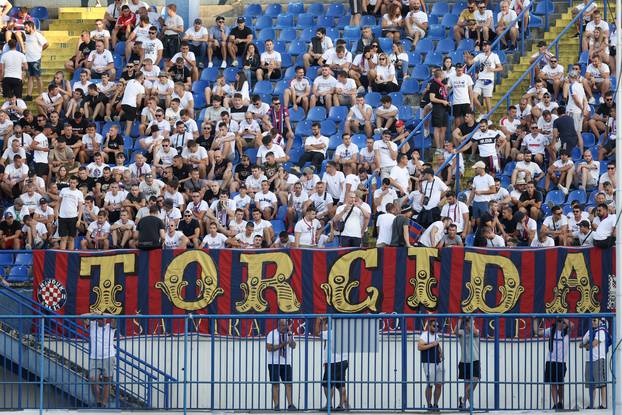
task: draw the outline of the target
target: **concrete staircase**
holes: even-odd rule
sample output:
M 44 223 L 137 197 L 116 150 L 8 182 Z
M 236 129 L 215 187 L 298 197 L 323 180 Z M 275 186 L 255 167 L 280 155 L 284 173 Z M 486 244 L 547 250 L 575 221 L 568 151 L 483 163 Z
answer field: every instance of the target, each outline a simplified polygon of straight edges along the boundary
M 500 84 L 495 87 L 495 91 L 493 97 L 493 103 L 497 103 L 530 66 L 530 57 L 538 51 L 537 42 L 533 41 L 530 49 L 520 58 L 518 63 L 510 66 L 507 70 L 507 75 Z M 579 50 L 579 38 L 574 36 L 576 32 L 570 28 L 559 41 L 559 64 L 566 69 L 568 65 L 574 63 L 578 60 Z M 565 11 L 560 17 L 553 22 L 552 21 L 548 31 L 544 34 L 542 39 L 549 45 L 573 19 L 571 12 L 572 9 L 568 7 L 566 2 L 562 2 Z M 510 101 L 513 104 L 518 104 L 519 100 L 529 87 L 530 79 L 528 75 L 511 94 Z M 506 114 L 506 105 L 501 105 L 499 109 L 494 113 L 493 119 L 498 120 Z M 555 53 L 554 47 L 552 52 Z

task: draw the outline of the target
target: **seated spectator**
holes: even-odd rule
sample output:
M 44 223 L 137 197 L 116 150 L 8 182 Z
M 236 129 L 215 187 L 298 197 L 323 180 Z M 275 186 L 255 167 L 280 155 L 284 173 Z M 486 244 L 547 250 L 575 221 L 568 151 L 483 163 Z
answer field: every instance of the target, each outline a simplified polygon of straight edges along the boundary
M 404 30 L 405 22 L 404 18 L 402 16 L 400 5 L 394 3 L 387 6 L 387 11 L 382 17 L 381 22 L 382 32 L 383 36 L 393 40 L 395 42 L 399 42 L 402 30 Z
M 112 30 L 111 36 L 112 48 L 116 47 L 117 42 L 122 41 L 126 41 L 129 37 L 137 22 L 136 16 L 130 9 L 126 4 L 121 7 L 121 12 L 116 21 Z
M 471 30 L 471 28 L 475 29 L 475 17 L 476 5 L 475 0 L 470 0 L 468 3 L 467 8 L 461 11 L 456 24 L 453 29 L 454 40 L 458 43 L 464 38 L 469 38 L 477 40 L 477 34 L 476 30 Z
M 67 70 L 71 76 L 75 70 L 79 70 L 86 67 L 87 58 L 90 54 L 96 48 L 95 40 L 91 38 L 90 32 L 87 30 L 83 30 L 80 36 L 80 40 L 76 46 L 76 50 L 73 56 L 67 61 L 66 61 L 64 66 Z
M 244 57 L 247 51 L 247 46 L 249 46 L 253 39 L 253 31 L 245 25 L 246 21 L 244 17 L 237 17 L 237 26 L 230 30 L 227 45 L 228 56 L 232 59 L 232 66 L 237 67 L 239 63 L 238 59 Z M 259 61 L 257 61 L 257 66 L 259 66 Z M 244 67 L 248 66 L 244 63 Z M 246 62 L 245 58 L 243 62 Z
M 499 36 L 510 26 L 510 30 L 499 40 L 503 49 L 511 50 L 516 49 L 519 30 L 519 25 L 517 19 L 518 16 L 514 10 L 510 9 L 508 0 L 505 0 L 500 2 L 500 10 L 497 16 L 497 20 L 496 35 Z
M 326 35 L 326 28 L 321 27 L 316 30 L 316 35 L 312 38 L 310 43 L 308 52 L 303 55 L 304 66 L 307 71 L 310 66 L 315 66 L 320 64 L 320 60 L 325 52 L 333 47 L 333 43 L 331 39 Z
M 591 62 L 587 67 L 584 80 L 583 81 L 583 86 L 588 99 L 588 103 L 591 105 L 595 105 L 594 92 L 601 93 L 601 103 L 604 102 L 604 96 L 610 89 L 611 84 L 609 79 L 610 75 L 610 70 L 607 64 L 603 63 L 599 55 L 594 55 L 591 60 Z
M 371 84 L 371 88 L 373 92 L 388 93 L 399 91 L 399 86 L 397 81 L 395 67 L 389 60 L 387 54 L 381 52 L 378 57 L 378 63 L 376 67 L 370 70 L 368 76 Z
M 227 53 L 228 49 L 227 44 L 227 40 L 228 40 L 225 23 L 225 18 L 221 16 L 217 16 L 215 20 L 216 25 L 211 27 L 210 28 L 207 33 L 207 49 L 208 67 L 213 67 L 213 56 L 216 55 L 222 57 L 221 69 L 227 68 Z M 190 32 L 193 29 L 188 29 L 186 33 Z M 202 38 L 205 39 L 205 33 Z

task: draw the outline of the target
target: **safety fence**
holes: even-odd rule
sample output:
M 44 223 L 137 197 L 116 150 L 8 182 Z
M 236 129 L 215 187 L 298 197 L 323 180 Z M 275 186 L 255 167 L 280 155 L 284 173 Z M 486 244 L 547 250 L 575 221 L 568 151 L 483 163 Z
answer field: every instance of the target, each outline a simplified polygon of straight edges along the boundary
M 8 315 L 1 316 L 0 349 L 3 365 L 0 374 L 1 409 L 106 407 L 128 409 L 268 411 L 293 405 L 299 410 L 321 410 L 331 401 L 333 410 L 341 406 L 360 411 L 399 411 L 427 409 L 437 403 L 439 411 L 463 408 L 472 411 L 501 410 L 546 410 L 560 404 L 567 409 L 614 406 L 612 368 L 615 364 L 614 316 L 610 314 L 525 315 L 509 314 L 501 315 L 474 315 L 470 321 L 467 315 L 267 315 L 58 316 Z M 504 337 L 506 325 L 515 325 L 515 337 Z M 153 370 L 136 367 L 135 359 Z M 124 351 L 110 359 L 116 349 Z

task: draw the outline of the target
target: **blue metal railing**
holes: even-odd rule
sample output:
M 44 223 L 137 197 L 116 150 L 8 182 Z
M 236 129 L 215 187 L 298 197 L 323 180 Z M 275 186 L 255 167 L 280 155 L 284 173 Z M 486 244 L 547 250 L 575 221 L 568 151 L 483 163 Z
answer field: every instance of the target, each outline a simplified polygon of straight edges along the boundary
M 528 75 L 532 74 L 535 68 L 544 57 L 544 54 L 540 54 L 529 67 L 508 90 L 485 116 L 485 118 L 491 117 L 504 101 L 508 100 L 515 89 L 519 87 L 522 82 Z M 574 27 L 577 20 L 582 18 L 584 11 L 596 0 L 591 0 L 582 11 L 576 15 L 551 43 L 547 46 L 546 51 L 550 51 L 553 46 L 557 47 L 558 43 L 568 30 Z M 476 124 L 475 129 L 465 137 L 456 150 L 458 151 L 466 146 L 471 140 L 473 136 L 479 129 L 479 124 Z M 455 154 L 451 154 L 436 171 L 437 176 L 441 171 L 449 165 L 455 156 Z M 459 176 L 459 171 L 457 169 L 456 176 Z
M 560 386 L 564 391 L 564 407 L 579 409 L 601 405 L 611 408 L 615 398 L 615 379 L 608 375 L 616 360 L 618 344 L 613 313 L 597 314 L 499 314 L 477 315 L 448 314 L 430 315 L 405 314 L 385 315 L 164 315 L 142 316 L 114 316 L 118 326 L 137 323 L 145 327 L 157 327 L 153 334 L 117 337 L 117 343 L 149 363 L 175 375 L 176 380 L 170 383 L 171 397 L 169 406 L 154 398 L 151 409 L 192 410 L 269 411 L 273 409 L 272 383 L 268 372 L 272 359 L 279 359 L 277 371 L 290 364 L 292 377 L 283 382 L 291 393 L 291 403 L 303 410 L 318 410 L 331 401 L 334 409 L 340 402 L 357 411 L 404 411 L 428 409 L 426 390 L 429 383 L 442 385 L 443 392 L 437 403 L 441 410 L 459 410 L 458 397 L 471 390 L 471 399 L 462 407 L 470 412 L 496 410 L 547 410 L 554 403 L 549 386 L 545 379 L 545 362 L 552 359 L 550 343 L 542 329 L 553 327 L 558 316 L 568 321 L 567 337 L 559 338 L 558 358 L 566 363 L 568 369 Z M 39 401 L 22 403 L 23 408 L 73 408 L 71 402 L 58 404 L 62 400 L 58 392 L 44 394 L 43 390 L 52 386 L 59 390 L 74 386 L 63 382 L 51 386 L 43 375 L 36 382 L 0 380 L 0 389 L 6 394 L 21 386 L 37 390 Z M 77 324 L 84 316 L 39 316 L 34 317 L 36 330 L 32 332 L 39 351 L 55 347 L 56 351 L 81 340 L 61 333 L 49 335 L 45 329 L 60 320 Z M 592 377 L 600 362 L 585 366 L 597 352 L 579 346 L 595 337 L 595 333 L 604 338 L 611 336 L 612 346 L 603 356 L 608 380 L 603 383 L 612 394 L 603 401 L 597 396 L 595 402 L 590 391 L 597 386 Z M 432 322 L 438 322 L 437 339 L 442 349 L 442 357 L 432 368 L 425 362 L 427 354 L 418 350 L 418 345 Z M 281 345 L 293 339 L 296 348 L 285 346 L 286 352 L 272 355 L 266 349 L 266 336 L 278 326 L 279 319 L 286 320 L 281 333 L 271 339 Z M 145 383 L 144 379 L 111 379 L 112 387 L 121 384 L 128 389 Z M 478 330 L 457 331 L 457 320 L 472 317 L 472 326 L 466 320 L 461 323 Z M 285 409 L 284 387 L 275 390 L 274 398 Z M 110 406 L 122 409 L 130 409 L 128 402 L 114 399 Z M 0 317 L 31 321 L 33 316 L 13 315 Z M 66 359 L 80 362 L 84 354 L 65 355 Z M 22 409 L 8 406 L 12 402 L 5 399 L 3 409 Z M 39 353 L 41 371 L 47 357 Z M 443 379 L 425 377 L 435 371 Z M 90 338 L 90 345 L 98 344 L 98 338 Z M 0 335 L 0 345 L 8 340 Z M 599 319 L 594 326 L 591 319 Z
M 515 24 L 521 22 L 526 13 L 530 11 L 533 6 L 533 2 L 529 7 L 524 9 L 518 14 L 516 19 L 511 22 L 501 34 L 497 35 L 495 40 L 491 43 L 491 49 L 494 51 L 500 44 L 501 39 L 505 37 L 508 32 L 513 28 Z M 398 151 L 424 128 L 425 123 L 430 120 L 432 113 L 430 112 L 422 119 L 419 122 L 402 143 L 398 147 Z M 526 29 L 524 26 L 520 32 L 521 37 L 520 40 L 520 47 L 521 55 L 524 55 L 524 43 L 525 39 L 524 34 Z M 468 71 L 467 74 L 472 76 L 475 75 L 476 67 L 472 66 Z M 421 150 L 422 161 L 423 159 L 423 139 L 422 142 Z M 413 148 L 417 147 L 413 142 Z

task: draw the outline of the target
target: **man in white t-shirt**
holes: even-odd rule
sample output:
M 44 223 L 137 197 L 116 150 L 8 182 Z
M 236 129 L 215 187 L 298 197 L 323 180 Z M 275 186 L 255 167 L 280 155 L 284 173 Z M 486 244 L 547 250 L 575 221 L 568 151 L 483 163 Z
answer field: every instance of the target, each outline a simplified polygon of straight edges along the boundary
M 28 63 L 28 71 L 27 100 L 32 99 L 32 94 L 34 81 L 36 81 L 39 94 L 42 88 L 41 83 L 41 63 L 42 53 L 49 45 L 49 44 L 45 37 L 39 32 L 35 28 L 34 22 L 29 20 L 24 23 L 25 43 L 24 41 L 26 59 Z
M 353 191 L 346 195 L 345 203 L 337 208 L 335 217 L 333 218 L 334 223 L 342 223 L 342 230 L 340 233 L 340 246 L 345 247 L 360 247 L 364 231 L 367 227 L 371 214 L 371 209 L 369 205 L 361 200 Z
M 163 52 L 164 47 L 162 42 L 157 36 L 157 28 L 154 26 L 150 26 L 148 34 L 148 38 L 143 40 L 141 47 L 141 63 L 147 58 L 151 59 L 154 65 L 158 66 L 162 58 Z
M 337 82 L 335 86 L 334 105 L 339 106 L 352 106 L 355 102 L 357 91 L 356 83 L 352 78 L 348 78 L 347 73 L 348 72 L 340 70 L 342 71 L 337 71 Z
M 569 72 L 568 101 L 566 109 L 567 114 L 572 117 L 576 131 L 579 132 L 583 130 L 583 122 L 584 116 L 589 116 L 589 108 L 588 101 L 586 97 L 586 92 L 583 85 L 580 80 L 580 74 L 574 70 Z
M 212 221 L 209 225 L 209 230 L 203 239 L 201 244 L 201 248 L 216 249 L 221 249 L 225 248 L 225 244 L 228 238 L 223 234 L 218 232 L 218 224 Z
M 299 106 L 301 106 L 306 114 L 309 107 L 309 100 L 311 89 L 311 85 L 309 80 L 305 75 L 305 68 L 300 66 L 295 69 L 296 76 L 290 81 L 288 88 L 284 91 L 283 100 L 284 107 L 288 108 L 290 100 L 294 110 L 297 111 Z
M 105 250 L 109 248 L 110 224 L 107 220 L 107 213 L 102 209 L 97 215 L 97 219 L 89 224 L 85 237 L 81 242 L 81 249 L 101 249 Z
M 441 217 L 447 217 L 451 219 L 453 224 L 455 224 L 457 233 L 461 234 L 461 238 L 466 238 L 470 230 L 469 209 L 467 205 L 457 199 L 455 192 L 449 191 L 445 194 L 447 203 L 441 208 Z
M 397 209 L 396 205 L 392 203 L 388 203 L 385 207 L 386 211 L 385 213 L 379 215 L 376 220 L 376 226 L 378 230 L 378 236 L 376 240 L 376 247 L 381 247 L 386 246 L 391 244 L 393 222 L 396 217 Z
M 385 130 L 382 134 L 382 139 L 374 142 L 373 147 L 375 154 L 375 163 L 377 167 L 377 170 L 380 174 L 381 178 L 389 177 L 393 167 L 397 165 L 397 145 L 391 139 L 391 133 L 389 130 Z
M 373 195 L 374 206 L 377 214 L 386 213 L 386 204 L 395 202 L 398 197 L 396 192 L 390 185 L 392 181 L 388 178 L 384 178 L 381 183 L 381 187 L 376 190 Z
M 546 82 L 548 87 L 552 89 L 554 101 L 558 101 L 559 93 L 563 85 L 564 75 L 564 67 L 558 63 L 558 59 L 556 57 L 552 57 L 549 61 L 549 63 L 542 68 L 539 72 L 539 76 L 542 80 Z
M 325 158 L 328 147 L 329 141 L 328 137 L 321 135 L 321 127 L 319 122 L 314 122 L 311 127 L 312 135 L 306 138 L 304 144 L 304 151 L 299 160 L 298 165 L 300 168 L 304 167 L 306 162 L 310 162 L 314 167 L 316 172 L 320 172 L 322 163 Z
M 84 200 L 83 192 L 77 188 L 77 178 L 73 177 L 69 181 L 69 187 L 63 188 L 59 195 L 58 227 L 58 231 L 60 238 L 60 250 L 66 249 L 70 250 L 74 250 L 74 239 L 76 235 L 77 227 L 81 219 Z
M 110 51 L 106 49 L 102 40 L 98 40 L 96 43 L 96 49 L 89 54 L 86 64 L 87 68 L 91 70 L 91 79 L 100 79 L 103 73 L 107 73 L 112 79 L 115 79 L 116 73 L 114 66 L 114 60 Z
M 281 78 L 281 67 L 282 63 L 281 54 L 274 50 L 274 43 L 270 38 L 264 42 L 265 50 L 260 57 L 260 66 L 255 73 L 258 81 L 265 79 L 269 80 Z
M 615 245 L 615 240 L 616 214 L 610 214 L 607 205 L 604 203 L 600 203 L 596 208 L 596 216 L 599 221 L 594 232 L 594 237 L 593 242 L 594 246 L 602 248 L 609 248 Z
M 313 83 L 313 85 L 310 103 L 310 107 L 313 107 L 317 105 L 323 105 L 328 112 L 333 104 L 333 96 L 335 92 L 335 88 L 337 85 L 337 81 L 331 74 L 330 67 L 327 65 L 323 65 L 321 69 L 321 76 L 316 77 Z
M 608 65 L 602 62 L 600 55 L 595 54 L 592 58 L 592 62 L 587 66 L 584 80 L 583 81 L 583 85 L 586 93 L 589 98 L 588 103 L 593 105 L 595 104 L 595 100 L 593 96 L 593 92 L 599 92 L 602 97 L 609 91 L 611 86 L 610 77 L 610 69 Z
M 344 130 L 345 134 L 358 133 L 363 126 L 365 133 L 368 137 L 371 137 L 373 131 L 372 126 L 373 110 L 371 106 L 365 102 L 365 98 L 364 95 L 358 95 L 355 99 L 355 104 L 351 107 L 344 124 Z
M 109 402 L 110 386 L 111 380 L 115 376 L 117 360 L 116 359 L 116 332 L 117 322 L 113 315 L 99 313 L 90 314 L 83 314 L 85 326 L 89 331 L 89 378 L 95 398 L 98 407 L 106 407 Z
M 428 29 L 428 16 L 421 8 L 421 0 L 410 0 L 410 10 L 406 16 L 405 23 L 407 33 L 412 40 L 413 50 L 420 39 L 424 38 Z
M 550 209 L 552 214 L 544 219 L 541 229 L 541 232 L 549 234 L 555 241 L 554 245 L 563 246 L 567 246 L 569 241 L 568 240 L 569 235 L 568 230 L 568 218 L 564 215 L 561 206 L 554 206 Z
M 448 86 L 453 92 L 451 105 L 454 117 L 454 129 L 459 127 L 463 123 L 465 115 L 471 110 L 473 90 L 473 81 L 470 75 L 465 73 L 465 65 L 459 62 L 456 66 L 456 75 L 449 77 Z
M 607 363 L 607 339 L 608 335 L 606 322 L 598 318 L 593 318 L 591 328 L 586 332 L 581 341 L 578 347 L 586 350 L 583 353 L 585 359 L 584 382 L 589 391 L 588 404 L 595 408 L 599 401 L 597 398 L 597 392 L 600 392 L 600 403 L 598 408 L 604 410 L 607 405 L 607 373 L 609 369 Z
M 268 371 L 270 381 L 272 385 L 272 393 L 273 409 L 278 412 L 279 408 L 279 383 L 283 382 L 285 386 L 286 397 L 288 405 L 287 410 L 295 412 L 296 408 L 292 402 L 292 385 L 293 375 L 292 373 L 293 351 L 296 347 L 296 342 L 286 319 L 278 319 L 278 328 L 273 330 L 267 335 L 266 340 Z
M 477 80 L 473 89 L 474 97 L 473 103 L 478 111 L 483 114 L 491 112 L 491 101 L 494 89 L 495 77 L 495 73 L 503 71 L 503 67 L 497 54 L 491 51 L 491 44 L 487 41 L 482 41 L 482 48 L 483 52 L 479 54 L 472 60 L 477 70 Z M 483 96 L 484 106 L 479 103 L 479 95 Z
M 420 246 L 428 247 L 433 248 L 437 247 L 445 235 L 447 229 L 452 222 L 450 218 L 446 217 L 442 217 L 441 220 L 434 222 L 429 226 L 426 229 L 421 236 L 419 242 Z
M 16 51 L 17 43 L 15 39 L 10 39 L 7 43 L 9 47 L 8 51 L 2 54 L 0 58 L 0 73 L 2 76 L 2 87 L 3 97 L 8 98 L 14 95 L 20 99 L 22 95 L 23 73 L 28 70 L 28 62 L 24 53 Z
M 144 79 L 144 74 L 140 72 L 136 74 L 135 79 L 130 79 L 126 85 L 121 102 L 122 116 L 119 118 L 126 123 L 125 135 L 129 136 L 130 134 L 132 125 L 136 118 L 137 114 L 137 109 L 145 93 L 145 89 L 143 85 Z
M 493 177 L 486 173 L 485 165 L 481 160 L 472 165 L 475 170 L 476 174 L 473 178 L 473 185 L 471 195 L 472 199 L 473 217 L 478 220 L 483 214 L 488 213 L 488 205 L 492 198 L 497 192 L 495 186 Z
M 322 228 L 320 221 L 316 219 L 316 211 L 313 206 L 309 206 L 305 212 L 304 218 L 297 222 L 294 229 L 295 237 L 294 247 L 316 247 L 320 237 Z
M 577 167 L 577 174 L 580 181 L 580 188 L 584 190 L 588 188 L 592 188 L 597 186 L 600 174 L 600 163 L 598 160 L 594 160 L 591 151 L 588 149 L 586 149 L 583 154 L 584 161 L 579 163 Z

